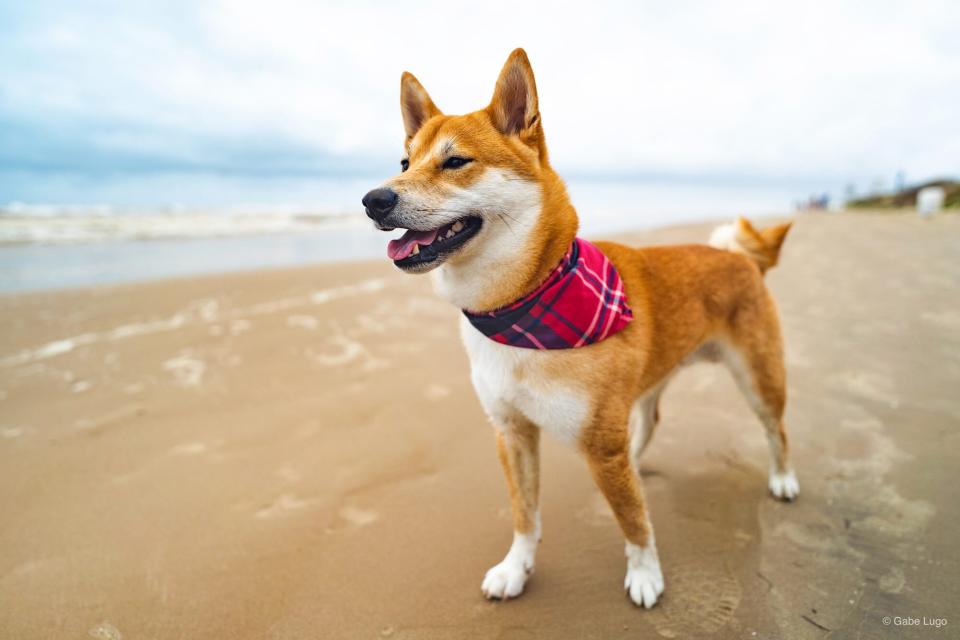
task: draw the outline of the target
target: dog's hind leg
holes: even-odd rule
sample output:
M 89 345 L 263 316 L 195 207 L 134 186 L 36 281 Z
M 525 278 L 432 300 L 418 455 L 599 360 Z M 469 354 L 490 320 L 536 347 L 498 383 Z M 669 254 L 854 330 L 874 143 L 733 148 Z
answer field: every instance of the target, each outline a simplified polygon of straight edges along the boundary
M 539 429 L 527 420 L 521 419 L 496 430 L 498 455 L 504 471 L 510 497 L 514 530 L 513 542 L 505 558 L 486 573 L 482 583 L 482 591 L 488 599 L 506 599 L 519 596 L 534 568 L 535 554 L 541 535 L 539 504 Z
M 594 479 L 610 505 L 626 539 L 627 570 L 624 587 L 632 601 L 639 606 L 652 607 L 664 590 L 664 581 L 655 544 L 653 529 L 648 516 L 639 474 L 632 465 L 628 429 L 628 410 L 614 412 L 604 411 L 608 415 L 598 417 L 592 429 L 582 443 Z M 611 413 L 621 414 L 612 419 Z
M 786 386 L 783 353 L 778 324 L 775 315 L 768 313 L 758 331 L 756 324 L 746 324 L 754 329 L 741 331 L 725 349 L 724 360 L 749 404 L 765 428 L 771 457 L 770 464 L 769 489 L 772 495 L 778 499 L 792 501 L 799 495 L 799 484 L 795 473 L 790 466 L 787 433 L 783 420 L 786 398 Z
M 630 414 L 630 454 L 635 468 L 639 473 L 640 465 L 640 458 L 648 445 L 660 419 L 659 410 L 659 401 L 666 383 L 661 383 L 660 385 L 641 396 L 634 404 Z

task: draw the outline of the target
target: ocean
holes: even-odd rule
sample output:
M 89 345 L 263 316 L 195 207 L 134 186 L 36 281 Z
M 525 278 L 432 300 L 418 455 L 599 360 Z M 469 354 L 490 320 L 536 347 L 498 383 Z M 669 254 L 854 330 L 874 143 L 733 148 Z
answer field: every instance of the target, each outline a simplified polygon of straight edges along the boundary
M 397 235 L 374 231 L 359 206 L 362 195 L 377 184 L 376 178 L 253 178 L 242 176 L 169 175 L 140 177 L 102 176 L 77 185 L 76 178 L 54 176 L 41 187 L 18 189 L 15 179 L 0 180 L 0 219 L 0 291 L 10 293 L 129 282 L 199 274 L 282 267 L 343 260 L 384 258 L 387 240 Z M 804 195 L 802 187 L 762 184 L 726 185 L 689 180 L 662 181 L 573 179 L 566 182 L 580 217 L 582 234 L 593 238 L 621 231 L 732 217 L 782 215 L 793 210 L 793 202 Z

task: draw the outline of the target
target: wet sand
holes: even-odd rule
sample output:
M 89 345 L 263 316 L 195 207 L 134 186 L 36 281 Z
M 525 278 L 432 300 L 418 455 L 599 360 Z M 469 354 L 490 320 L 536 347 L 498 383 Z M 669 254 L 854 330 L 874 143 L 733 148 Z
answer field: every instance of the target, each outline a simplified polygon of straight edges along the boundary
M 0 638 L 693 638 L 948 638 L 960 624 L 960 554 L 957 550 L 956 456 L 960 446 L 960 218 L 857 214 L 802 216 L 787 241 L 780 266 L 767 277 L 783 314 L 790 392 L 787 417 L 802 493 L 797 504 L 780 504 L 766 497 L 766 450 L 761 429 L 724 369 L 702 363 L 680 373 L 663 396 L 661 427 L 645 457 L 643 475 L 668 587 L 653 611 L 634 608 L 622 591 L 624 551 L 618 528 L 576 453 L 548 438 L 543 443 L 543 539 L 536 572 L 521 599 L 504 603 L 485 602 L 479 591 L 482 575 L 505 553 L 511 537 L 508 504 L 490 430 L 470 387 L 466 360 L 457 337 L 457 311 L 432 296 L 427 279 L 399 274 L 385 260 L 0 297 Z M 620 236 L 634 244 L 704 241 L 712 225 L 695 225 Z M 883 625 L 883 617 L 946 618 L 947 627 Z

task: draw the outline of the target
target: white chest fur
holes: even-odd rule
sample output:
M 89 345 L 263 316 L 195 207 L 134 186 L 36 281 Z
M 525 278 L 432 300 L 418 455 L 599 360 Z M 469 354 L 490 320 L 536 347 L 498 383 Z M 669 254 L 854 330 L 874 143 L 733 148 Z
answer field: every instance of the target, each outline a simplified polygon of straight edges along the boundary
M 482 406 L 496 427 L 503 429 L 521 416 L 564 441 L 575 442 L 579 436 L 588 415 L 589 401 L 583 392 L 551 378 L 545 374 L 543 364 L 551 354 L 535 350 L 505 346 L 495 342 L 477 331 L 465 318 L 461 318 L 461 334 L 470 360 L 472 381 Z

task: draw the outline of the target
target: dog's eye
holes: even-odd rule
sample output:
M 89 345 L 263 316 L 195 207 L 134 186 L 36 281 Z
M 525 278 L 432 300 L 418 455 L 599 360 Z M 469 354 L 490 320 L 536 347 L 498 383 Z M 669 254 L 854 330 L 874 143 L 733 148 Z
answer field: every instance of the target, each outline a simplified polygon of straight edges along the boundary
M 442 167 L 444 169 L 454 169 L 459 168 L 473 161 L 470 159 L 461 157 L 453 156 L 448 158 L 443 162 Z
M 402 172 L 404 172 L 408 170 L 409 166 L 409 160 L 407 159 L 402 159 L 400 163 Z

